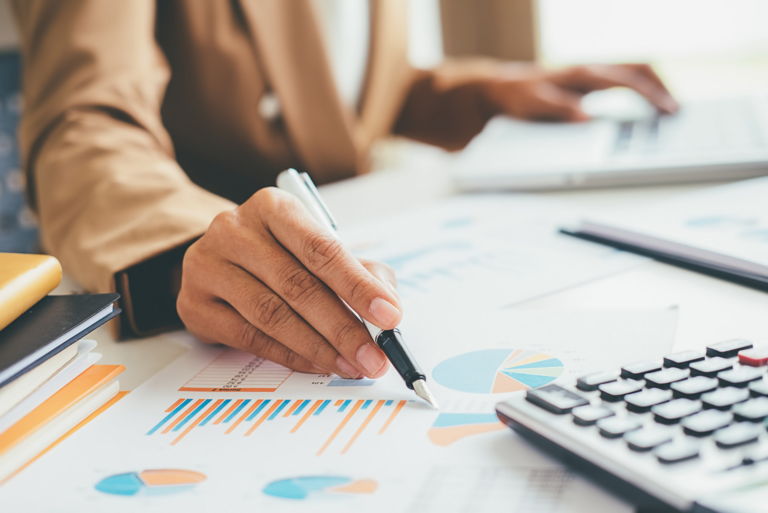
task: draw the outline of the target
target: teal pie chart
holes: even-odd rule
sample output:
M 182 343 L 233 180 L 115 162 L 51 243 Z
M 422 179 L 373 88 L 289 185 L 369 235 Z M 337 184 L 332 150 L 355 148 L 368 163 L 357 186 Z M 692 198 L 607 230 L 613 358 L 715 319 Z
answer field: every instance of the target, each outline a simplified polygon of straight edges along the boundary
M 519 349 L 489 349 L 464 353 L 445 360 L 436 366 L 433 372 L 433 379 L 442 386 L 456 391 L 479 394 L 492 394 L 513 392 L 541 387 L 557 379 L 565 371 L 563 361 L 543 352 Z

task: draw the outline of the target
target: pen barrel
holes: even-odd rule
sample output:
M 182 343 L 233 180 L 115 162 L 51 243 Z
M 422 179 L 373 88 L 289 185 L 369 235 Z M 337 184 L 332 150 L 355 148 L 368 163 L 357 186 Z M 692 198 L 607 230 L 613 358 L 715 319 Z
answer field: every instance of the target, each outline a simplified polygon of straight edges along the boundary
M 413 389 L 413 382 L 419 379 L 426 380 L 426 377 L 415 361 L 412 355 L 403 340 L 402 336 L 398 330 L 387 330 L 381 332 L 376 339 L 377 344 L 389 359 L 396 371 L 400 374 L 408 388 Z

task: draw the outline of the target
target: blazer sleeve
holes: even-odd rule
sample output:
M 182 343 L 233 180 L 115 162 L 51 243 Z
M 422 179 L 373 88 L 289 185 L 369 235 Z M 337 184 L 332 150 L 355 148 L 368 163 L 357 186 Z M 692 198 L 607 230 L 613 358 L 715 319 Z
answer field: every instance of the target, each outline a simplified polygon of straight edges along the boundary
M 171 71 L 155 40 L 155 0 L 112 1 L 108 0 L 13 0 L 24 60 L 23 90 L 24 112 L 19 135 L 31 203 L 39 217 L 44 248 L 60 259 L 66 272 L 89 291 L 103 292 L 116 290 L 115 276 L 130 270 L 166 274 L 176 267 L 186 244 L 203 234 L 215 215 L 235 205 L 194 185 L 175 161 L 171 139 L 161 123 L 160 107 Z M 117 288 L 136 304 L 141 298 L 131 296 L 128 277 L 123 274 Z M 153 281 L 137 274 L 135 282 Z M 158 258 L 162 265 L 142 265 Z M 123 304 L 125 310 L 132 313 L 136 308 Z
M 478 134 L 495 112 L 486 102 L 482 93 L 482 84 L 497 74 L 499 62 L 491 58 L 474 57 L 462 59 L 449 59 L 433 70 L 414 70 L 410 87 L 393 129 L 393 133 L 450 150 L 459 150 L 468 144 L 474 136 Z

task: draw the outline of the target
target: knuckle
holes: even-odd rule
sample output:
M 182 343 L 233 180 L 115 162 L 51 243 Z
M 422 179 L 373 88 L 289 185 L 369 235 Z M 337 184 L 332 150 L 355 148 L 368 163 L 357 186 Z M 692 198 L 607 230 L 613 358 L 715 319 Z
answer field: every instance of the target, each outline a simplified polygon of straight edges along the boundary
M 283 282 L 284 284 L 281 296 L 289 302 L 301 302 L 306 301 L 322 288 L 322 284 L 318 278 L 304 269 L 300 268 L 296 268 L 289 272 Z
M 252 309 L 260 326 L 264 329 L 274 329 L 285 324 L 290 316 L 290 311 L 287 304 L 275 295 L 271 293 L 264 293 L 255 297 Z
M 345 322 L 338 325 L 334 330 L 333 345 L 339 348 L 356 346 L 355 342 L 358 338 L 358 326 L 347 322 Z
M 343 250 L 341 243 L 335 238 L 329 235 L 317 234 L 310 237 L 306 243 L 304 251 L 304 255 L 309 265 L 318 270 L 325 268 L 337 261 Z
M 248 322 L 244 322 L 239 329 L 239 333 L 237 335 L 237 340 L 241 348 L 254 354 L 259 354 L 263 349 L 269 338 L 259 329 Z

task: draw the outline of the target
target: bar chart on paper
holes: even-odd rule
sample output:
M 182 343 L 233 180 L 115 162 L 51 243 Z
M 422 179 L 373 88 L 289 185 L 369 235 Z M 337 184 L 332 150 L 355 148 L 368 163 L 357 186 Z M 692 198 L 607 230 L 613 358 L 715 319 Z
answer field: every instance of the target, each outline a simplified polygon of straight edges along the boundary
M 359 439 L 386 435 L 409 401 L 349 399 L 227 399 L 179 398 L 164 411 L 161 419 L 147 432 L 147 436 L 166 437 L 170 445 L 174 446 L 182 442 L 194 443 L 194 436 L 258 437 L 261 432 L 269 430 L 269 440 L 278 442 L 284 435 L 297 442 L 305 432 L 319 443 L 312 449 L 318 457 L 326 453 L 347 454 Z

